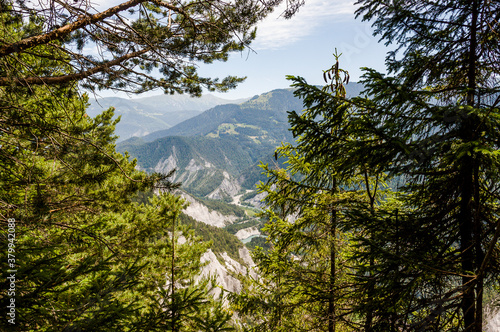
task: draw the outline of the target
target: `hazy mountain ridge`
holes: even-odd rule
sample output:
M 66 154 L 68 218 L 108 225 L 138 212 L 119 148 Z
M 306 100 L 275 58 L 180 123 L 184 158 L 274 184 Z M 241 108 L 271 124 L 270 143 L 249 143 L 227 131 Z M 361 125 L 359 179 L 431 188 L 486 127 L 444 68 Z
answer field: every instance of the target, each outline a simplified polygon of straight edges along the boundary
M 283 142 L 292 142 L 294 138 L 289 130 L 288 112 L 293 110 L 300 112 L 303 108 L 302 101 L 294 96 L 291 89 L 274 90 L 255 97 L 239 105 L 234 104 L 218 105 L 171 128 L 142 137 L 135 137 L 118 144 L 117 149 L 121 151 L 129 151 L 131 156 L 138 159 L 138 166 L 148 172 L 168 173 L 171 169 L 176 169 L 174 180 L 182 183 L 183 196 L 192 204 L 183 213 L 199 223 L 200 231 L 216 245 L 220 242 L 234 243 L 229 247 L 218 249 L 216 255 L 227 252 L 237 260 L 235 238 L 251 247 L 265 245 L 261 236 L 262 221 L 255 217 L 256 210 L 250 207 L 261 208 L 263 195 L 256 195 L 255 183 L 267 180 L 258 166 L 261 162 L 280 167 L 286 167 L 281 160 L 275 161 L 274 149 Z M 227 273 L 219 266 L 212 266 L 211 272 L 226 278 Z M 360 89 L 359 85 L 351 84 L 347 87 L 348 93 L 357 94 Z M 225 262 L 225 269 L 230 269 L 228 261 L 220 256 L 220 262 Z M 237 288 L 238 283 L 234 280 L 230 283 Z M 214 257 L 210 257 L 213 263 L 218 264 Z M 225 236 L 225 240 L 218 239 Z
M 166 173 L 173 169 L 177 169 L 174 180 L 183 183 L 183 189 L 198 196 L 221 199 L 235 195 L 244 187 L 253 188 L 256 181 L 252 182 L 248 178 L 258 178 L 261 172 L 257 165 L 259 161 L 269 156 L 282 141 L 290 141 L 294 138 L 288 130 L 287 111 L 298 109 L 302 106 L 300 101 L 294 97 L 291 90 L 275 90 L 254 98 L 240 105 L 233 104 L 217 106 L 170 129 L 140 138 L 134 138 L 118 144 L 118 151 L 128 151 L 133 157 L 138 159 L 138 165 L 146 171 Z M 174 133 L 175 136 L 167 136 L 149 142 L 153 137 Z
M 195 117 L 189 119 L 171 128 L 153 133 L 142 138 L 146 141 L 153 141 L 156 139 L 167 136 L 203 136 L 216 132 L 220 125 L 226 123 L 236 124 L 237 123 L 257 126 L 262 129 L 272 129 L 271 135 L 276 129 L 280 129 L 279 133 L 288 132 L 288 122 L 287 111 L 295 110 L 299 112 L 302 108 L 302 103 L 299 98 L 293 97 L 293 89 L 278 89 L 254 97 L 247 101 L 238 105 L 236 104 L 229 104 L 216 106 Z M 277 135 L 276 139 L 286 138 L 282 135 Z
M 245 99 L 235 100 L 228 100 L 209 95 L 205 95 L 199 98 L 192 98 L 186 95 L 160 95 L 136 99 L 128 99 L 116 97 L 108 97 L 90 100 L 90 105 L 87 110 L 88 114 L 93 117 L 109 107 L 115 107 L 115 117 L 121 116 L 121 119 L 116 128 L 115 132 L 119 137 L 118 141 L 122 141 L 132 137 L 140 137 L 161 130 L 172 127 L 207 110 L 217 105 L 231 103 L 239 103 L 245 101 Z
M 274 158 L 274 149 L 283 142 L 292 142 L 294 139 L 289 129 L 287 112 L 296 111 L 300 112 L 303 108 L 302 101 L 294 96 L 292 89 L 278 89 L 254 97 L 240 105 L 230 104 L 216 106 L 169 129 L 156 132 L 140 138 L 133 138 L 120 143 L 117 148 L 120 151 L 128 151 L 132 157 L 137 158 L 139 167 L 149 172 L 157 172 L 166 173 L 173 169 L 177 170 L 174 180 L 181 182 L 184 190 L 197 196 L 229 200 L 245 189 L 255 189 L 255 184 L 260 180 L 266 180 L 259 167 L 260 161 L 271 164 L 276 162 Z M 347 86 L 347 94 L 357 94 L 360 90 L 360 84 L 352 83 Z M 279 160 L 279 166 L 283 166 Z

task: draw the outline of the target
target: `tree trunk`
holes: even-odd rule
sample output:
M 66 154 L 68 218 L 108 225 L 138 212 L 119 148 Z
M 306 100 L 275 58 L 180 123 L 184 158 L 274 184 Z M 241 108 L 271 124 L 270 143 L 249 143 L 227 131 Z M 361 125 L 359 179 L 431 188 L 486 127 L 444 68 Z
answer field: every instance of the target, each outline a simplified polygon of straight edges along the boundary
M 365 183 L 367 194 L 369 199 L 371 216 L 375 216 L 375 196 L 377 188 L 378 182 L 378 175 L 377 177 L 377 181 L 375 184 L 373 195 L 371 192 L 368 173 L 365 169 L 364 174 Z M 365 319 L 364 330 L 366 332 L 372 332 L 373 316 L 372 310 L 370 308 Z M 373 296 L 375 286 L 372 279 L 372 275 L 370 272 L 369 279 L 368 290 L 367 297 L 372 300 L 374 295 Z M 369 262 L 370 266 L 370 270 L 374 263 L 374 259 L 372 255 Z
M 474 277 L 472 274 L 474 269 L 473 240 L 472 236 L 473 232 L 472 211 L 472 157 L 466 156 L 462 165 L 462 181 L 460 210 L 460 230 L 461 246 L 460 244 L 462 272 L 463 273 L 462 282 L 463 293 L 462 298 L 462 309 L 464 317 L 464 323 L 465 331 L 475 331 L 474 327 L 475 323 L 475 310 Z
M 461 246 L 460 244 L 462 272 L 464 275 L 462 279 L 463 294 L 462 299 L 462 309 L 464 317 L 464 331 L 481 332 L 481 322 L 477 319 L 483 315 L 477 312 L 475 291 L 476 281 L 473 274 L 477 260 L 474 254 L 474 248 L 475 248 L 473 235 L 477 229 L 476 223 L 480 220 L 474 220 L 473 216 L 474 178 L 474 172 L 475 158 L 472 154 L 463 158 L 461 170 L 461 180 L 460 225 L 460 230 Z M 467 105 L 475 107 L 476 71 L 477 26 L 478 16 L 478 5 L 477 0 L 470 0 L 471 12 L 470 39 L 469 53 L 467 65 L 467 79 L 468 83 L 467 98 Z M 462 137 L 465 142 L 471 142 L 474 138 L 475 121 L 475 116 L 468 116 L 462 123 Z
M 330 274 L 329 291 L 328 314 L 328 332 L 335 332 L 335 292 L 336 266 L 336 257 L 335 244 L 336 234 L 337 216 L 337 212 L 335 208 L 332 208 L 331 213 L 330 236 L 331 236 L 330 251 Z
M 481 241 L 482 228 L 481 225 L 480 200 L 479 189 L 479 166 L 476 162 L 474 166 L 474 210 L 474 231 L 475 253 L 475 271 L 477 275 L 476 286 L 476 315 L 475 319 L 476 327 L 476 331 L 482 331 L 483 313 L 483 296 L 484 278 L 481 269 L 485 255 L 482 248 Z
M 177 319 L 178 315 L 177 308 L 177 303 L 175 297 L 175 247 L 176 243 L 175 232 L 175 218 L 173 218 L 172 223 L 172 230 L 171 228 L 172 235 L 172 239 L 171 246 L 172 244 L 171 267 L 171 294 L 170 294 L 172 301 L 172 330 L 173 332 L 177 332 L 178 327 L 177 326 Z

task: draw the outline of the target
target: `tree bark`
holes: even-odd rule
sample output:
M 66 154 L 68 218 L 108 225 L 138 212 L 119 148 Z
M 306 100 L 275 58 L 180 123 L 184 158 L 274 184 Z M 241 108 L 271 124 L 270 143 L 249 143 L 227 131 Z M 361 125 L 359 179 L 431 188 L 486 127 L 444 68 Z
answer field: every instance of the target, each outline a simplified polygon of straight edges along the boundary
M 336 269 L 336 259 L 335 242 L 336 234 L 337 216 L 337 212 L 335 208 L 332 208 L 331 214 L 330 235 L 331 239 L 330 244 L 330 275 L 329 290 L 328 313 L 328 332 L 335 332 L 335 291 Z
M 474 240 L 473 236 L 476 222 L 473 217 L 474 177 L 474 170 L 475 158 L 472 154 L 464 157 L 462 163 L 460 175 L 461 179 L 460 226 L 460 236 L 461 242 L 460 246 L 462 271 L 463 274 L 462 281 L 463 294 L 462 299 L 462 310 L 464 317 L 464 331 L 477 332 L 481 332 L 481 323 L 477 319 L 482 315 L 477 313 L 475 287 L 476 289 L 476 280 L 473 274 L 475 267 L 476 258 L 474 254 Z M 468 83 L 467 96 L 467 106 L 475 107 L 476 71 L 477 26 L 478 16 L 478 5 L 477 0 L 470 0 L 469 4 L 471 8 L 471 16 L 469 50 L 467 65 L 467 79 Z M 474 138 L 474 116 L 468 116 L 463 120 L 461 130 L 463 142 L 471 142 Z
M 42 85 L 48 85 L 63 84 L 84 79 L 94 74 L 101 72 L 105 72 L 113 66 L 121 64 L 125 61 L 142 55 L 152 50 L 152 49 L 148 47 L 139 51 L 127 54 L 123 56 L 98 65 L 85 71 L 67 75 L 44 77 L 26 77 L 22 78 L 16 77 L 0 77 L 0 86 L 5 86 L 14 85 L 19 86 Z

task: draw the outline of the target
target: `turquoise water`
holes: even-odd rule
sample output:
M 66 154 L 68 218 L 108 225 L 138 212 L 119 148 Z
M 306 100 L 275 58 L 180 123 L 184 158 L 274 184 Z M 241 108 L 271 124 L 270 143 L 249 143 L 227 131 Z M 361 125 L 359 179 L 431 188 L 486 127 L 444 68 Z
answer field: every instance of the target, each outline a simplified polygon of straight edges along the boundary
M 248 243 L 249 242 L 254 238 L 259 237 L 265 237 L 262 235 L 260 235 L 256 234 L 258 235 L 253 235 L 245 239 L 241 240 L 244 244 Z

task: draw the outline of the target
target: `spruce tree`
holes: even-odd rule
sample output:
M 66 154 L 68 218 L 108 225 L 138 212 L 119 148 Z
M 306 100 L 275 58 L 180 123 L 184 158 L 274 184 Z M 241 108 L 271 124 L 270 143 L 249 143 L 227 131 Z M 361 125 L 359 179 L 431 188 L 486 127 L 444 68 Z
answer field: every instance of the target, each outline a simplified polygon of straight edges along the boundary
M 291 114 L 292 127 L 299 128 L 299 133 L 311 131 L 309 154 L 318 160 L 324 159 L 323 168 L 332 167 L 340 180 L 369 173 L 376 178 L 387 177 L 398 193 L 393 200 L 386 197 L 375 206 L 367 189 L 368 201 L 362 201 L 345 211 L 346 227 L 355 235 L 351 260 L 356 280 L 353 286 L 359 300 L 353 308 L 363 318 L 364 331 L 428 330 L 433 331 L 482 331 L 483 298 L 486 291 L 499 288 L 498 269 L 499 231 L 498 212 L 498 135 L 499 131 L 498 84 L 498 3 L 487 1 L 438 2 L 404 1 L 383 2 L 366 0 L 358 2 L 361 6 L 357 13 L 367 20 L 372 20 L 378 34 L 389 43 L 397 43 L 402 56 L 398 59 L 398 52 L 390 53 L 387 59 L 389 77 L 367 68 L 363 80 L 366 96 L 347 99 L 334 96 L 329 100 L 332 120 L 343 112 L 336 105 L 347 103 L 350 111 L 341 126 L 344 136 L 334 135 L 326 129 L 336 123 L 327 118 L 306 120 L 295 114 Z M 305 99 L 321 107 L 325 101 L 314 88 L 299 79 L 296 83 L 303 88 Z
M 349 238 L 360 232 L 346 226 L 346 212 L 355 205 L 365 203 L 374 205 L 381 193 L 381 179 L 372 177 L 367 169 L 363 169 L 363 176 L 342 174 L 336 171 L 336 161 L 333 154 L 340 157 L 344 141 L 352 140 L 346 120 L 352 115 L 352 107 L 345 99 L 345 84 L 348 80 L 347 72 L 339 68 L 338 55 L 336 64 L 323 74 L 328 84 L 323 89 L 309 85 L 301 78 L 288 77 L 294 81 L 295 95 L 304 99 L 305 111 L 290 113 L 291 129 L 297 139 L 296 144 L 285 144 L 276 150 L 276 156 L 285 160 L 286 169 L 263 165 L 269 178 L 266 184 L 262 184 L 260 189 L 267 194 L 265 201 L 268 206 L 263 216 L 268 220 L 265 228 L 271 248 L 268 253 L 257 251 L 255 257 L 262 279 L 251 287 L 239 300 L 248 305 L 239 307 L 251 312 L 252 307 L 260 306 L 264 317 L 257 329 L 304 331 L 325 331 L 356 330 L 360 325 L 359 315 L 353 312 L 352 282 L 347 261 L 351 249 Z
M 497 61 L 499 54 L 498 41 L 499 31 L 498 18 L 499 6 L 497 2 L 471 0 L 458 2 L 446 1 L 437 3 L 396 1 L 388 3 L 373 1 L 359 1 L 360 7 L 357 13 L 367 20 L 372 20 L 378 34 L 388 43 L 395 42 L 403 54 L 391 53 L 387 59 L 388 71 L 394 77 L 386 77 L 372 70 L 367 71 L 363 81 L 372 100 L 355 101 L 368 115 L 359 122 L 375 139 L 367 140 L 368 136 L 360 137 L 360 145 L 354 149 L 353 162 L 360 162 L 356 155 L 367 152 L 365 159 L 385 172 L 405 176 L 404 201 L 409 211 L 399 218 L 406 232 L 404 241 L 409 257 L 399 263 L 399 270 L 406 270 L 403 281 L 410 284 L 410 280 L 418 284 L 412 303 L 401 312 L 399 323 L 402 328 L 416 328 L 438 330 L 482 331 L 483 298 L 485 290 L 498 285 L 497 258 L 499 227 L 497 216 L 498 190 L 495 185 L 498 181 L 498 76 L 500 68 Z

